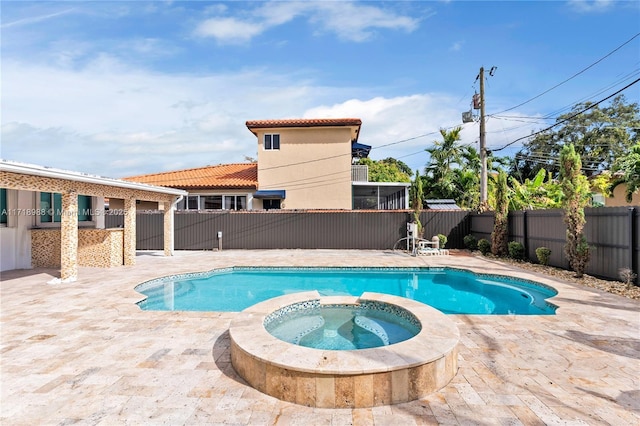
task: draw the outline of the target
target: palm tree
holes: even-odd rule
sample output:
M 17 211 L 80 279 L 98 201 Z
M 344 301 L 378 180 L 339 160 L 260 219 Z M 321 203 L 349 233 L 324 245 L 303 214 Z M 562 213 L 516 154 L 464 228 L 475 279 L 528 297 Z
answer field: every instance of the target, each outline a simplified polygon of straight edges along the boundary
M 456 188 L 456 178 L 453 165 L 457 167 L 460 163 L 462 155 L 462 147 L 457 143 L 460 139 L 460 134 L 461 128 L 457 127 L 449 131 L 443 129 L 439 130 L 444 140 L 440 141 L 435 141 L 433 147 L 425 149 L 430 155 L 430 159 L 425 169 L 425 173 L 432 181 L 432 192 L 429 196 L 440 198 L 455 198 Z
M 437 181 L 448 176 L 451 172 L 452 164 L 458 164 L 462 154 L 462 147 L 457 143 L 460 139 L 460 134 L 461 128 L 458 127 L 448 131 L 444 129 L 439 130 L 444 140 L 440 141 L 434 141 L 434 147 L 425 149 L 430 155 L 430 161 L 425 170 L 426 173 L 431 175 L 431 178 Z

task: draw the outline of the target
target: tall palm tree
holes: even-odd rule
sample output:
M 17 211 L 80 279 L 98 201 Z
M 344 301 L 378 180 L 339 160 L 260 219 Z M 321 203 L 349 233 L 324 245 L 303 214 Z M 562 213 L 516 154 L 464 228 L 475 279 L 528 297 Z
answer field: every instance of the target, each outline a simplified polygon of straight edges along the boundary
M 451 172 L 453 164 L 459 164 L 462 153 L 462 148 L 457 142 L 461 139 L 460 134 L 461 128 L 457 127 L 449 131 L 445 129 L 439 129 L 443 139 L 442 141 L 434 141 L 434 147 L 425 149 L 430 155 L 430 162 L 426 165 L 425 172 L 436 182 L 444 178 L 448 178 Z
M 449 131 L 442 129 L 440 131 L 443 139 L 440 141 L 434 141 L 434 147 L 425 149 L 430 155 L 430 159 L 425 169 L 425 174 L 431 179 L 431 197 L 444 198 L 456 198 L 456 176 L 454 171 L 460 164 L 463 150 L 459 143 L 461 127 L 457 127 Z

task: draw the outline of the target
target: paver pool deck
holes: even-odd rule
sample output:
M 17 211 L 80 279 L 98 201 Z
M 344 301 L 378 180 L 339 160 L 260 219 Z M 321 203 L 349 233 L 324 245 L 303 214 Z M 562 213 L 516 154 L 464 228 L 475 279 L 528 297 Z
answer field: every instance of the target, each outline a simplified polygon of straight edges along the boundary
M 394 425 L 435 424 L 520 425 L 585 424 L 640 425 L 640 302 L 532 273 L 495 261 L 473 256 L 433 256 L 413 257 L 390 251 L 310 250 L 221 251 L 217 252 L 178 252 L 170 259 L 155 252 L 139 252 L 135 266 L 106 269 L 80 268 L 78 282 L 47 285 L 59 273 L 55 270 L 39 269 L 2 272 L 0 279 L 1 336 L 0 359 L 1 389 L 0 424 L 5 425 L 201 425 Z M 231 368 L 228 329 L 235 312 L 142 312 L 135 303 L 144 297 L 133 290 L 136 285 L 153 278 L 232 266 L 449 266 L 532 279 L 555 287 L 560 293 L 550 301 L 559 306 L 556 316 L 501 316 L 451 315 L 460 330 L 458 373 L 446 387 L 421 400 L 395 405 L 355 409 L 311 408 L 278 400 L 249 387 Z

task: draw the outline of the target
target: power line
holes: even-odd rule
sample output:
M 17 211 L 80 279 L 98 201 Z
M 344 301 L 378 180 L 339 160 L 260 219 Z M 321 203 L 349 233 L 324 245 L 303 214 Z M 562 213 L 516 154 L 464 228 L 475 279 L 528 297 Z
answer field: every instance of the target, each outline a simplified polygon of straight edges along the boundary
M 556 115 L 574 106 L 584 102 L 593 97 L 597 96 L 626 81 L 640 74 L 640 68 L 637 68 L 605 87 L 590 95 L 584 97 L 555 111 L 551 112 L 546 115 L 537 117 L 529 116 L 506 115 L 494 114 L 489 115 L 489 117 L 503 120 L 516 121 L 527 123 L 529 122 L 522 120 L 517 120 L 518 118 L 523 119 L 528 119 L 540 121 L 560 118 L 561 117 Z M 521 126 L 515 126 L 508 129 L 510 130 L 514 130 L 518 128 L 528 127 L 523 125 Z
M 523 137 L 517 139 L 507 144 L 500 148 L 492 150 L 494 152 L 500 151 L 513 144 L 521 140 L 537 135 L 566 122 L 587 111 L 627 89 L 640 81 L 640 77 L 631 83 L 619 90 L 595 103 L 591 104 L 585 108 L 570 116 L 546 128 Z
M 598 60 L 587 67 L 561 82 L 528 100 L 521 103 L 517 105 L 494 114 L 500 114 L 505 112 L 510 111 L 524 105 L 540 97 L 562 85 L 576 77 L 601 62 L 608 57 L 632 41 L 640 35 L 640 33 L 636 33 L 634 36 Z

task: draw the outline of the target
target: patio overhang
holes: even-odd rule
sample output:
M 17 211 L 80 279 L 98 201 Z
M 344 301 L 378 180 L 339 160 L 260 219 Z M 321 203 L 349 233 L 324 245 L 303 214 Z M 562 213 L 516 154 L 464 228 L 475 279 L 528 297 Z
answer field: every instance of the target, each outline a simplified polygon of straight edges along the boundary
M 37 192 L 48 192 L 61 194 L 62 199 L 60 225 L 60 271 L 62 281 L 76 281 L 78 271 L 78 195 L 92 196 L 100 199 L 109 198 L 123 199 L 125 218 L 123 242 L 123 265 L 135 265 L 136 247 L 136 200 L 161 202 L 165 205 L 164 226 L 164 255 L 173 255 L 173 207 L 187 192 L 182 190 L 124 181 L 76 172 L 23 163 L 0 160 L 0 187 L 11 190 Z M 104 209 L 96 209 L 94 214 L 103 215 Z

